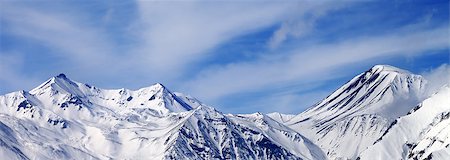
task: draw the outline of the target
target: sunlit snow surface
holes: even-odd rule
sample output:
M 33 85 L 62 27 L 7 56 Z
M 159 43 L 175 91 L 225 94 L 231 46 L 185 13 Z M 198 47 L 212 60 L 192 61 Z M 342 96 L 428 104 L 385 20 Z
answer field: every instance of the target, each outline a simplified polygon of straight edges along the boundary
M 430 96 L 434 97 L 439 94 L 445 94 L 445 88 L 435 95 L 427 95 L 430 90 L 429 82 L 419 75 L 415 75 L 407 71 L 386 65 L 377 65 L 369 70 L 358 75 L 326 98 L 304 112 L 295 116 L 273 113 L 268 115 L 279 122 L 282 123 L 310 139 L 324 151 L 329 159 L 425 159 L 429 158 L 438 159 L 448 159 L 449 148 L 448 139 L 450 130 L 448 121 L 450 105 L 444 101 L 436 98 L 426 99 Z M 410 120 L 406 123 L 399 124 L 399 119 L 416 114 L 415 112 L 428 101 L 441 104 L 441 111 L 428 115 L 432 120 L 418 118 Z M 410 139 L 401 136 L 403 134 L 411 136 L 416 134 L 421 136 Z M 426 123 L 425 128 L 415 128 L 416 124 Z M 406 131 L 393 129 L 398 127 L 409 129 Z M 383 140 L 386 136 L 396 140 Z M 450 99 L 448 93 L 444 99 Z M 397 146 L 391 146 L 394 141 Z M 424 114 L 417 117 L 424 117 Z M 365 156 L 360 156 L 363 152 Z
M 376 144 L 361 154 L 361 159 L 385 159 L 450 159 L 450 87 L 446 86 L 438 92 L 422 102 L 419 106 L 408 115 L 402 117 L 396 120 L 396 122 Z
M 0 158 L 5 159 L 324 159 L 325 155 L 316 145 L 295 131 L 265 116 L 249 115 L 244 117 L 231 115 L 227 116 L 214 109 L 203 104 L 194 98 L 180 93 L 173 93 L 160 84 L 154 85 L 134 91 L 125 89 L 107 90 L 73 81 L 62 74 L 51 79 L 29 92 L 24 91 L 16 92 L 0 96 Z
M 333 159 L 337 158 L 354 159 L 364 150 L 375 142 L 387 129 L 393 120 L 404 115 L 423 99 L 423 94 L 427 81 L 420 76 L 391 66 L 383 65 L 377 65 L 367 71 L 362 73 L 351 80 L 327 97 L 308 110 L 283 123 L 303 134 L 322 148 L 329 158 Z
M 438 159 L 448 159 L 450 155 L 450 87 L 446 85 L 432 95 L 428 95 L 429 82 L 419 75 L 387 65 L 377 65 L 367 71 L 358 75 L 326 98 L 302 113 L 295 115 L 277 113 L 263 114 L 224 114 L 192 97 L 181 93 L 172 92 L 159 83 L 137 90 L 120 89 L 112 90 L 103 89 L 71 80 L 62 74 L 52 78 L 30 91 L 19 91 L 0 96 L 0 159 L 319 159 Z

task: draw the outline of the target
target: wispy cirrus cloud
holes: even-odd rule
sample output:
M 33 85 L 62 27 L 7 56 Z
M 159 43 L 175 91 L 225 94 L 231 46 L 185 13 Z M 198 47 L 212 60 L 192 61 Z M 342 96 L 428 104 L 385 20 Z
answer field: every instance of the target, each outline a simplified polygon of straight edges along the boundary
M 301 12 L 304 13 L 294 17 L 290 17 L 290 18 L 282 22 L 279 28 L 273 32 L 273 36 L 269 39 L 268 44 L 269 48 L 274 49 L 278 47 L 282 43 L 290 38 L 295 38 L 293 39 L 299 38 L 312 33 L 314 30 L 316 21 L 329 12 L 335 10 L 339 9 L 344 7 L 345 3 L 340 4 L 336 3 L 331 3 L 328 1 L 314 2 L 304 1 L 303 6 L 308 6 Z
M 7 23 L 1 32 L 6 32 L 9 34 L 15 35 L 39 42 L 43 42 L 42 45 L 55 50 L 55 54 L 59 54 L 63 57 L 67 56 L 71 58 L 69 60 L 83 63 L 84 65 L 88 64 L 92 66 L 100 59 L 109 58 L 108 54 L 113 53 L 113 46 L 104 34 L 101 29 L 88 26 L 77 19 L 77 17 L 72 15 L 56 14 L 55 12 L 47 11 L 43 11 L 43 9 L 35 9 L 29 5 L 10 5 L 4 4 L 1 15 L 2 21 Z M 88 57 L 93 59 L 93 61 L 85 61 Z M 42 54 L 40 53 L 32 53 L 35 54 Z
M 83 16 L 64 13 L 59 13 L 49 8 L 49 6 L 40 7 L 35 7 L 32 2 L 28 3 L 11 2 L 13 3 L 2 3 L 1 19 L 4 24 L 2 28 L 2 33 L 14 38 L 21 39 L 24 43 L 22 47 L 27 48 L 45 48 L 45 50 L 35 49 L 37 50 L 16 48 L 13 52 L 24 56 L 18 57 L 26 62 L 30 70 L 35 70 L 46 76 L 54 75 L 61 72 L 68 72 L 73 74 L 84 75 L 87 77 L 101 73 L 108 75 L 115 71 L 120 71 L 121 65 L 117 63 L 120 58 L 115 50 L 114 43 L 109 38 L 103 29 L 95 27 L 84 21 L 85 20 Z M 35 73 L 29 74 L 24 74 L 19 72 L 15 75 L 21 75 L 21 79 L 25 81 L 28 79 L 37 79 Z M 45 67 L 39 68 L 47 65 L 44 63 L 53 64 L 54 68 Z M 38 61 L 33 59 L 42 59 L 39 57 L 48 57 Z M 7 51 L 0 54 L 9 54 Z M 37 71 L 37 70 L 45 68 L 46 69 Z M 3 41 L 7 41 L 10 39 L 5 39 Z
M 139 1 L 140 20 L 139 22 L 144 28 L 142 31 L 142 43 L 144 47 L 138 48 L 139 52 L 143 53 L 142 58 L 152 64 L 155 69 L 167 71 L 178 71 L 200 61 L 208 55 L 216 47 L 234 38 L 255 32 L 262 29 L 284 22 L 320 9 L 321 12 L 331 7 L 322 2 L 318 3 L 294 2 L 274 2 L 268 1 L 256 3 L 246 2 L 232 3 L 220 1 L 216 2 L 159 2 Z M 300 23 L 301 20 L 296 20 Z
M 294 83 L 307 83 L 313 81 L 321 82 L 349 74 L 347 70 L 339 70 L 339 68 L 374 59 L 388 56 L 392 57 L 399 56 L 423 54 L 427 51 L 443 49 L 448 48 L 448 30 L 446 25 L 429 30 L 421 31 L 417 31 L 413 33 L 399 31 L 395 33 L 370 37 L 361 37 L 335 43 L 327 44 L 317 44 L 313 46 L 305 48 L 297 48 L 288 52 L 292 53 L 284 56 L 275 55 L 270 58 L 266 57 L 262 58 L 258 61 L 229 64 L 225 66 L 206 70 L 193 80 L 186 84 L 187 89 L 198 95 L 209 95 L 201 98 L 210 100 L 245 91 L 249 92 L 253 92 L 266 89 L 270 87 L 284 86 Z M 235 77 L 236 81 L 230 81 L 230 77 Z
M 42 72 L 67 72 L 84 81 L 93 76 L 100 76 L 106 78 L 113 78 L 127 82 L 135 80 L 127 77 L 138 77 L 143 80 L 160 81 L 178 85 L 182 75 L 192 66 L 201 61 L 216 47 L 236 37 L 248 34 L 274 25 L 297 16 L 306 14 L 315 9 L 330 7 L 323 5 L 310 5 L 304 2 L 287 2 L 277 3 L 268 1 L 259 3 L 243 2 L 238 3 L 226 2 L 212 2 L 208 3 L 196 2 L 171 2 L 149 1 L 136 1 L 132 6 L 136 10 L 128 24 L 119 25 L 123 32 L 115 33 L 105 23 L 118 23 L 116 19 L 125 19 L 116 13 L 120 8 L 114 8 L 113 4 L 103 3 L 92 5 L 87 5 L 83 8 L 71 7 L 76 5 L 68 3 L 19 2 L 3 3 L 1 18 L 2 22 L 6 24 L 2 32 L 22 38 L 45 47 L 53 56 L 55 60 L 64 61 L 58 68 L 47 70 Z M 95 13 L 85 12 L 81 9 L 100 10 L 95 5 L 108 5 L 103 10 Z M 116 77 L 117 73 L 126 73 L 131 76 Z M 23 53 L 26 54 L 43 55 L 48 53 Z M 68 12 L 62 12 L 66 7 Z

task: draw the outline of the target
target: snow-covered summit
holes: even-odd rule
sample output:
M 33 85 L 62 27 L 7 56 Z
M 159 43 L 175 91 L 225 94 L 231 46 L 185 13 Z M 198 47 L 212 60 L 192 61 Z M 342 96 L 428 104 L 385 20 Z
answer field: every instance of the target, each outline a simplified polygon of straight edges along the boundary
M 322 159 L 326 156 L 317 146 L 298 133 L 281 124 L 264 126 L 268 131 L 252 126 L 254 122 L 247 119 L 236 119 L 225 115 L 213 108 L 207 106 L 193 97 L 180 93 L 172 92 L 160 83 L 136 90 L 123 89 L 103 89 L 69 79 L 66 75 L 61 74 L 51 78 L 29 92 L 25 91 L 15 92 L 0 96 L 0 157 L 7 159 L 187 159 Z M 284 144 L 295 144 L 295 148 Z M 275 141 L 282 139 L 283 143 Z
M 65 74 L 61 73 L 61 74 L 51 78 L 29 92 L 32 94 L 38 94 L 46 91 L 46 89 L 53 89 L 57 91 L 71 93 L 69 94 L 78 94 L 76 93 L 72 93 L 70 92 L 74 92 L 78 91 L 79 85 L 80 83 L 77 84 L 77 83 L 69 79 Z
M 427 82 L 422 76 L 388 65 L 377 65 L 360 74 L 355 77 L 321 101 L 306 111 L 295 116 L 285 123 L 287 125 L 313 140 L 327 152 L 330 158 L 355 158 L 362 150 L 371 145 L 383 134 L 393 120 L 408 113 L 413 107 L 425 98 L 422 94 L 425 90 Z
M 370 70 L 370 71 L 377 72 L 385 71 L 386 72 L 394 72 L 406 74 L 412 74 L 412 73 L 406 70 L 402 69 L 389 65 L 377 65 L 373 66 Z
M 410 106 L 418 103 L 423 98 L 421 93 L 422 93 L 427 82 L 422 76 L 413 74 L 407 71 L 387 65 L 377 65 L 360 74 L 345 84 L 330 95 L 306 111 L 290 120 L 292 122 L 314 117 L 324 123 L 328 122 L 332 119 L 338 119 L 350 115 L 359 115 L 375 113 L 394 119 L 403 114 L 408 112 Z M 401 103 L 409 102 L 405 106 L 389 107 L 391 103 L 395 103 L 396 99 L 401 99 Z M 388 112 L 383 112 L 384 108 L 390 111 Z
M 91 103 L 96 105 L 113 107 L 118 108 L 124 107 L 133 108 L 150 108 L 155 114 L 164 115 L 173 112 L 180 112 L 192 110 L 192 106 L 188 105 L 163 85 L 159 83 L 153 84 L 153 85 L 136 90 L 123 89 L 103 89 L 93 86 L 75 81 L 70 79 L 64 74 L 60 74 L 54 77 L 53 77 L 30 91 L 31 94 L 42 99 L 48 99 L 53 102 L 57 102 L 62 99 L 74 99 L 80 103 Z
M 163 85 L 158 83 L 136 90 L 124 89 L 103 89 L 69 79 L 66 75 L 61 74 L 51 78 L 29 92 L 21 91 L 0 95 L 0 157 L 7 159 L 322 159 L 384 159 L 388 158 L 401 159 L 446 159 L 449 155 L 449 115 L 448 94 L 450 90 L 448 85 L 429 97 L 424 92 L 429 84 L 423 77 L 389 65 L 377 65 L 355 77 L 321 101 L 304 112 L 297 115 L 282 114 L 277 112 L 266 114 L 261 113 L 247 114 L 224 114 L 193 97 L 185 94 L 171 91 Z

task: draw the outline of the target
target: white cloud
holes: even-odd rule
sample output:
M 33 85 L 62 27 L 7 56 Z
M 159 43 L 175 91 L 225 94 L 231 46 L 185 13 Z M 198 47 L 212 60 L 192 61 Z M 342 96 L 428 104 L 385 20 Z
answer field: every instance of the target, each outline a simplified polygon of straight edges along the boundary
M 143 47 L 139 48 L 142 58 L 147 61 L 157 70 L 172 71 L 179 71 L 193 63 L 202 59 L 206 53 L 215 47 L 235 37 L 250 33 L 262 28 L 270 26 L 281 21 L 300 8 L 295 8 L 296 3 L 275 3 L 269 2 L 253 3 L 241 2 L 237 3 L 221 2 L 193 2 L 188 3 L 179 1 L 175 2 L 161 2 L 139 1 L 139 7 L 141 19 L 140 23 L 144 28 L 142 34 Z
M 445 85 L 450 85 L 450 68 L 449 64 L 442 64 L 442 65 L 434 69 L 429 70 L 425 72 L 421 73 L 421 76 L 422 74 L 427 81 L 428 79 L 427 87 L 427 91 L 425 95 L 426 96 L 433 94 L 438 91 Z M 450 63 L 450 58 L 449 61 Z
M 36 7 L 31 3 L 3 3 L 1 19 L 8 24 L 7 30 L 2 30 L 26 39 L 35 41 L 39 44 L 49 48 L 65 65 L 74 67 L 61 66 L 58 70 L 74 74 L 85 79 L 93 76 L 114 77 L 119 73 L 126 73 L 146 79 L 168 83 L 177 83 L 181 75 L 197 62 L 208 56 L 211 50 L 233 38 L 254 32 L 273 25 L 311 10 L 312 5 L 302 5 L 298 2 L 261 2 L 257 3 L 243 2 L 181 2 L 137 1 L 139 18 L 129 25 L 128 33 L 122 36 L 132 37 L 135 43 L 121 54 L 120 50 L 121 42 L 115 42 L 113 38 L 115 33 L 108 32 L 104 26 L 97 26 L 90 22 L 89 13 L 59 12 L 59 9 L 40 7 Z M 99 16 L 98 21 L 107 21 L 112 19 L 114 8 L 109 8 L 104 16 Z M 69 7 L 64 5 L 54 5 L 60 7 Z M 43 54 L 41 53 L 26 53 L 30 54 Z
M 284 22 L 279 29 L 275 31 L 269 42 L 269 47 L 273 49 L 276 48 L 283 42 L 287 39 L 292 36 L 297 38 L 304 35 L 308 33 L 312 30 L 314 22 L 312 20 L 308 20 L 309 22 L 302 21 L 296 22 Z
M 372 37 L 366 37 L 356 38 L 332 44 L 319 44 L 309 48 L 299 48 L 295 49 L 285 56 L 281 57 L 277 55 L 272 57 L 265 57 L 255 62 L 247 62 L 237 63 L 205 70 L 198 76 L 184 86 L 194 95 L 198 95 L 203 99 L 210 101 L 214 101 L 223 96 L 233 94 L 239 92 L 253 91 L 275 85 L 285 85 L 291 83 L 305 83 L 311 81 L 321 82 L 333 78 L 339 78 L 339 76 L 344 76 L 347 70 L 338 70 L 340 67 L 377 58 L 389 56 L 410 55 L 420 54 L 430 50 L 448 48 L 448 34 L 441 34 L 447 32 L 447 26 L 424 31 L 418 31 L 414 33 L 402 33 L 401 31 L 388 35 L 383 35 Z
M 53 54 L 63 58 L 67 62 L 80 65 L 80 67 L 92 68 L 103 62 L 112 62 L 115 56 L 110 56 L 115 54 L 113 45 L 108 39 L 100 28 L 91 27 L 86 25 L 79 20 L 77 20 L 82 18 L 72 15 L 59 14 L 49 11 L 44 11 L 41 9 L 36 9 L 29 5 L 13 5 L 4 3 L 7 6 L 2 7 L 2 12 L 1 19 L 9 25 L 1 32 L 8 32 L 15 35 L 20 36 L 29 40 L 35 40 L 39 44 L 47 47 L 51 49 Z M 45 54 L 37 52 L 35 53 L 26 53 L 29 54 Z M 111 65 L 108 67 L 112 67 L 115 65 Z
M 330 4 L 330 1 L 321 1 L 317 2 L 303 1 L 302 2 L 301 6 L 308 6 L 301 10 L 301 14 L 299 14 L 293 18 L 287 20 L 283 22 L 279 28 L 275 31 L 271 37 L 268 42 L 269 48 L 274 49 L 278 47 L 281 44 L 289 38 L 299 38 L 311 34 L 314 30 L 315 24 L 317 20 L 323 16 L 328 12 L 335 10 L 342 7 L 344 3 L 339 4 L 335 2 Z

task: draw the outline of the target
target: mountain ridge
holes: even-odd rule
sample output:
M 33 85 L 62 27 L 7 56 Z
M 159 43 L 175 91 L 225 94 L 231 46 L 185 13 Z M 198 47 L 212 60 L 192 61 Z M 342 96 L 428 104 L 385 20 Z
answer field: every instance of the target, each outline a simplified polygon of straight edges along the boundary
M 413 74 L 411 72 L 387 65 L 376 65 L 363 73 L 359 74 L 318 103 L 284 123 L 298 132 L 303 134 L 320 146 L 321 146 L 331 159 L 337 158 L 352 159 L 356 158 L 358 154 L 375 142 L 394 120 L 400 116 L 404 115 L 410 111 L 412 106 L 418 104 L 423 98 L 421 93 L 424 92 L 427 82 L 422 76 Z
M 0 141 L 0 155 L 14 159 L 136 159 L 154 158 L 159 159 L 209 159 L 213 158 L 228 159 L 322 159 L 326 156 L 319 148 L 298 133 L 281 124 L 270 123 L 262 126 L 252 126 L 248 120 L 234 118 L 227 116 L 213 108 L 205 105 L 196 99 L 181 93 L 173 93 L 159 83 L 136 90 L 120 89 L 102 89 L 71 80 L 64 73 L 51 78 L 29 92 L 24 91 L 16 92 L 0 96 L 0 126 L 5 132 L 0 134 L 5 141 Z M 293 147 L 277 142 L 278 138 L 297 146 Z
M 450 105 L 445 98 L 448 94 L 448 85 L 432 95 L 424 94 L 429 82 L 421 76 L 389 65 L 376 65 L 368 70 L 359 74 L 324 99 L 305 111 L 296 115 L 277 113 L 262 114 L 258 112 L 253 114 L 225 114 L 186 94 L 171 91 L 160 83 L 134 90 L 124 89 L 103 89 L 69 79 L 64 73 L 51 78 L 30 91 L 17 91 L 0 96 L 0 156 L 10 159 L 320 159 L 385 159 L 392 156 L 401 159 L 425 159 L 430 158 L 445 159 L 450 153 L 448 148 L 450 141 L 448 129 Z M 434 106 L 436 110 L 428 114 L 425 110 Z M 418 117 L 426 117 L 426 121 L 418 122 Z M 397 146 L 388 152 L 386 146 Z

